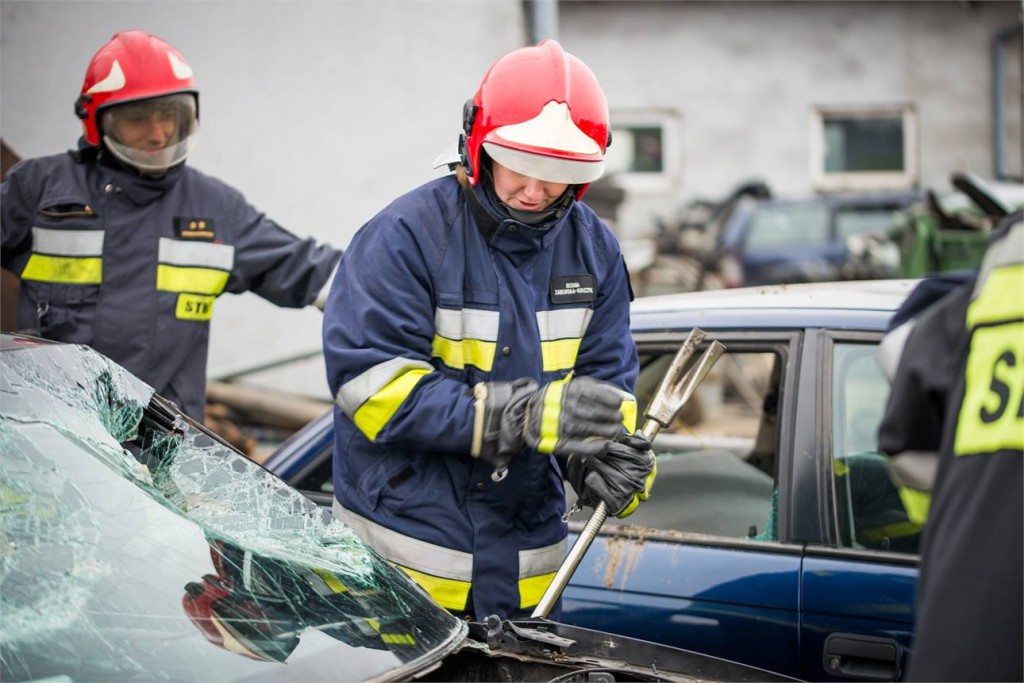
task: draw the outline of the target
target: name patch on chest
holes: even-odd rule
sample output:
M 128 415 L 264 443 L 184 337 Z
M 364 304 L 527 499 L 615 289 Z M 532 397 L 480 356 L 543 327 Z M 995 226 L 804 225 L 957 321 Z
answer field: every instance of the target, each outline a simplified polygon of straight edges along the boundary
M 551 301 L 556 304 L 567 303 L 583 303 L 595 301 L 596 295 L 595 277 L 589 274 L 566 276 L 554 276 L 551 281 Z
M 214 223 L 213 219 L 207 218 L 192 218 L 176 216 L 174 219 L 174 226 L 176 235 L 182 239 L 191 239 L 212 241 L 214 238 Z

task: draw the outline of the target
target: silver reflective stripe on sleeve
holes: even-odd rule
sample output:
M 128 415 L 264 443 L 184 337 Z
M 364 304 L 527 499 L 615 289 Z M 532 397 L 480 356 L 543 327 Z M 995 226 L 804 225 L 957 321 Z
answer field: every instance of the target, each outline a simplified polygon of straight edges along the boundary
M 471 554 L 442 547 L 408 536 L 387 528 L 346 509 L 336 499 L 333 504 L 333 516 L 352 528 L 360 538 L 387 559 L 406 567 L 438 577 L 466 582 L 470 582 L 472 578 L 473 559 Z
M 203 268 L 211 268 L 227 271 L 233 270 L 235 247 L 231 245 L 197 241 L 185 241 L 166 238 L 160 238 L 158 258 L 161 263 L 172 265 Z
M 33 252 L 47 255 L 77 257 L 98 257 L 102 255 L 104 239 L 104 231 L 80 230 L 55 230 L 37 227 L 33 227 Z

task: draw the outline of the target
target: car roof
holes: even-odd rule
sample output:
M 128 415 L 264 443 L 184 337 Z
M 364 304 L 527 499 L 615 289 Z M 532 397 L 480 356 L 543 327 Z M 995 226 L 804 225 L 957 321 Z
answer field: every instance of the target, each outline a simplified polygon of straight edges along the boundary
M 893 314 L 919 280 L 900 280 L 864 280 L 775 285 L 681 293 L 637 298 L 631 306 L 631 326 L 634 333 L 698 327 L 705 329 L 768 329 L 822 327 L 884 331 Z

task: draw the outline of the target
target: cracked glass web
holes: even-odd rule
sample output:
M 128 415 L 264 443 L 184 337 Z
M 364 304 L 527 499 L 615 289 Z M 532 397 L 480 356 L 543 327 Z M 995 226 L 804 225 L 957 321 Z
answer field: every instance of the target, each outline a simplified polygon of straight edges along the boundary
M 89 349 L 5 337 L 0 355 L 0 535 L 0 666 L 4 680 L 31 680 L 54 676 L 66 680 L 238 680 L 274 670 L 274 680 L 349 679 L 401 677 L 456 646 L 466 633 L 466 625 L 430 601 L 418 587 L 365 546 L 349 527 L 325 517 L 318 507 L 259 466 L 179 417 L 168 425 L 153 416 L 152 390 L 121 368 Z M 286 677 L 273 664 L 287 661 Z

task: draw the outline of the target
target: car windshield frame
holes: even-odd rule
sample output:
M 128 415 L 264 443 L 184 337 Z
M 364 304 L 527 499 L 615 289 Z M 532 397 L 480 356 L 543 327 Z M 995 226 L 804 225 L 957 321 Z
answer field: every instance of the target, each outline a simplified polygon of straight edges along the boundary
M 56 344 L 28 337 L 5 335 L 0 339 L 2 415 L 0 419 L 0 498 L 5 549 L 0 562 L 0 584 L 4 617 L 0 625 L 0 660 L 6 681 L 61 676 L 73 680 L 215 679 L 220 680 L 335 680 L 339 674 L 359 680 L 399 680 L 433 666 L 465 641 L 468 625 L 433 602 L 414 582 L 374 552 L 351 530 L 277 477 L 183 414 L 124 369 L 85 346 Z

